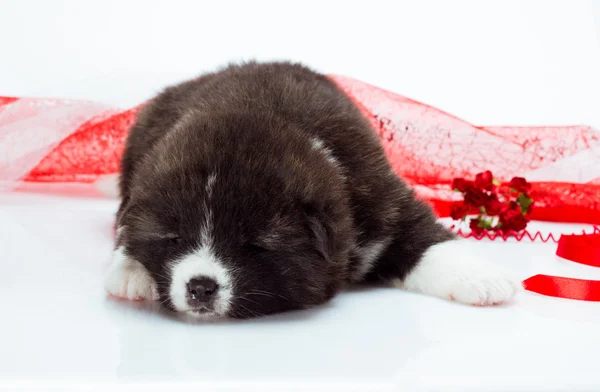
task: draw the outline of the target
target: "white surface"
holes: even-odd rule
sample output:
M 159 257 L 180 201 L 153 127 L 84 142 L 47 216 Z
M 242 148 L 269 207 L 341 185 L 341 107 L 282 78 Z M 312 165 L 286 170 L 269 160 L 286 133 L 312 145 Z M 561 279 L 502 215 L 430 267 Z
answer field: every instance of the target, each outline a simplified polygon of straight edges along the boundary
M 78 389 L 85 384 L 92 390 L 190 390 L 304 390 L 314 387 L 327 390 L 474 391 L 600 391 L 600 374 L 596 356 L 600 348 L 600 304 L 554 299 L 525 293 L 509 306 L 497 308 L 471 308 L 390 288 L 345 293 L 321 309 L 246 322 L 192 325 L 173 319 L 147 305 L 107 300 L 102 287 L 102 270 L 112 250 L 111 226 L 116 205 L 114 201 L 15 194 L 0 195 L 0 389 Z M 229 60 L 285 58 L 300 60 L 323 71 L 357 78 L 432 105 L 477 124 L 589 124 L 600 128 L 600 1 L 352 1 L 338 2 L 214 1 L 4 0 L 0 2 L 0 94 L 86 98 L 126 107 L 138 104 L 165 85 L 215 67 Z M 600 270 L 557 259 L 554 244 L 482 242 L 478 245 L 496 262 L 505 264 L 524 278 L 539 273 L 600 279 Z
M 3 315 L 0 330 L 0 389 L 13 390 L 17 386 L 44 389 L 51 385 L 76 387 L 86 383 L 94 390 L 113 390 L 118 383 L 126 390 L 148 390 L 149 386 L 176 391 L 175 386 L 191 385 L 198 390 L 250 390 L 305 390 L 307 383 L 326 390 L 473 391 L 597 391 L 600 385 L 597 356 L 600 345 L 600 304 L 554 299 L 525 292 L 509 305 L 491 308 L 468 307 L 391 288 L 368 289 L 344 293 L 322 308 L 250 321 L 213 324 L 194 324 L 170 317 L 148 304 L 110 300 L 102 289 L 102 272 L 111 255 L 113 215 L 117 206 L 115 201 L 22 194 L 0 194 L 0 248 L 1 252 L 0 305 Z M 600 279 L 600 270 L 555 258 L 553 244 L 485 242 L 476 243 L 496 262 L 503 264 L 524 278 L 539 273 Z

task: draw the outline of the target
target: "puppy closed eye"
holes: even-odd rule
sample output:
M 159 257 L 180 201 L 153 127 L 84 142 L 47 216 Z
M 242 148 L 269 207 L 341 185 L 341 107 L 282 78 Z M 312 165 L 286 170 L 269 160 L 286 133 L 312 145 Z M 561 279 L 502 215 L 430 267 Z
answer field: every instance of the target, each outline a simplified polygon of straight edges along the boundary
M 182 239 L 179 235 L 173 234 L 167 234 L 169 235 L 164 235 L 160 237 L 160 241 L 165 243 L 166 245 L 173 246 L 177 246 L 181 245 L 182 241 Z
M 181 244 L 182 240 L 180 237 L 175 237 L 168 239 L 168 240 L 171 245 L 172 245 L 176 246 Z
M 270 251 L 264 245 L 257 242 L 252 242 L 247 244 L 246 245 L 246 249 L 250 252 L 257 254 L 264 253 Z

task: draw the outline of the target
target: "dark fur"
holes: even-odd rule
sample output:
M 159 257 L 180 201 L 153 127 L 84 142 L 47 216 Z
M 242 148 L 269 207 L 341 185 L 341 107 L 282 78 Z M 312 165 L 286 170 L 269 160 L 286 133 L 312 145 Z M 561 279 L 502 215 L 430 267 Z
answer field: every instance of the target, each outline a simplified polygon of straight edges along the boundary
M 300 65 L 287 63 L 251 63 L 227 68 L 166 89 L 143 109 L 127 140 L 122 166 L 120 186 L 122 201 L 117 225 L 127 227 L 120 239 L 128 253 L 143 264 L 157 282 L 161 298 L 169 307 L 166 262 L 201 245 L 200 227 L 206 218 L 202 202 L 208 176 L 215 171 L 219 175 L 213 189 L 214 237 L 216 253 L 227 267 L 236 269 L 235 290 L 239 295 L 260 290 L 273 294 L 269 296 L 254 296 L 241 308 L 233 307 L 231 317 L 247 317 L 307 307 L 323 303 L 352 281 L 352 275 L 361 262 L 355 249 L 389 236 L 391 241 L 374 266 L 361 280 L 373 281 L 404 277 L 415 265 L 428 247 L 454 237 L 437 222 L 430 208 L 416 199 L 411 189 L 393 173 L 375 134 L 356 106 L 331 80 Z M 340 163 L 339 170 L 311 147 L 310 136 L 318 137 Z M 181 241 L 169 239 L 171 235 L 181 236 Z

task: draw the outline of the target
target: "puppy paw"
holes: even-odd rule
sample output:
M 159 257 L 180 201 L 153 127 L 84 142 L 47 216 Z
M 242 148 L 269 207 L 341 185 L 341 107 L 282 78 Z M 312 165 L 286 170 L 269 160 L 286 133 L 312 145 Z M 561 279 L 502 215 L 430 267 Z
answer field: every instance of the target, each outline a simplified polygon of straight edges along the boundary
M 130 300 L 144 300 L 144 299 L 157 300 L 158 296 L 155 282 L 143 265 L 138 262 L 127 257 L 123 252 L 122 248 L 117 248 L 113 254 L 113 259 L 105 275 L 104 284 L 106 291 L 111 295 L 115 297 Z
M 486 271 L 482 271 L 476 275 L 472 275 L 468 278 L 451 283 L 449 290 L 448 299 L 454 301 L 477 306 L 484 306 L 501 304 L 509 300 L 517 294 L 522 288 L 521 282 L 517 280 L 501 274 L 489 273 Z
M 474 255 L 471 246 L 467 241 L 459 240 L 445 242 L 435 245 L 428 249 L 417 266 L 408 274 L 404 281 L 395 283 L 408 290 L 435 296 L 471 305 L 482 306 L 499 304 L 508 301 L 523 289 L 521 281 L 515 278 L 498 266 Z

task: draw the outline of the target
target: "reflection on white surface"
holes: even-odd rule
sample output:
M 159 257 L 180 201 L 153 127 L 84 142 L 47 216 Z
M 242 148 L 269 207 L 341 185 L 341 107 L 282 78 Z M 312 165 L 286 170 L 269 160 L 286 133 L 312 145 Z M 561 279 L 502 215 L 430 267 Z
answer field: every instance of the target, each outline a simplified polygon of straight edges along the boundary
M 117 301 L 106 296 L 102 288 L 102 272 L 112 251 L 112 225 L 116 201 L 29 194 L 4 194 L 0 196 L 0 246 L 3 271 L 0 275 L 0 305 L 3 311 L 0 340 L 0 387 L 10 389 L 19 386 L 90 383 L 102 390 L 120 384 L 128 389 L 185 386 L 199 390 L 226 390 L 253 389 L 282 391 L 316 387 L 346 390 L 476 390 L 599 390 L 600 380 L 595 357 L 600 344 L 600 304 L 549 298 L 526 292 L 509 305 L 492 308 L 467 307 L 390 288 L 363 288 L 344 293 L 322 308 L 247 321 L 205 323 L 177 318 L 150 303 Z M 478 241 L 478 245 L 496 262 L 505 264 L 525 278 L 538 272 L 600 279 L 600 270 L 555 258 L 555 244 Z

